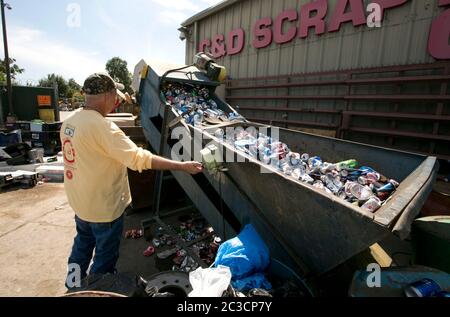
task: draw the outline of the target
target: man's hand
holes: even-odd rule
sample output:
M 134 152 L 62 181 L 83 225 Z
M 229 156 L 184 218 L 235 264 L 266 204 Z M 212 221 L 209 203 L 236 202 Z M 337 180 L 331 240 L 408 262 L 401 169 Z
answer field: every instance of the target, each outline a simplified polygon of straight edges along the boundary
M 203 171 L 203 166 L 201 163 L 195 162 L 186 162 L 182 163 L 182 169 L 183 171 L 192 175 L 195 175 Z

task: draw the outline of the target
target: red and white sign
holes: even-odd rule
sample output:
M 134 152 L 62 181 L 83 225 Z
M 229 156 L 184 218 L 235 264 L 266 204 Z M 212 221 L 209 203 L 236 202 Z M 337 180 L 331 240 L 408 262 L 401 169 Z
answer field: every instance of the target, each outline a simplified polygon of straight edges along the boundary
M 332 12 L 327 0 L 316 0 L 301 6 L 299 11 L 292 9 L 286 10 L 277 15 L 275 19 L 268 17 L 263 18 L 255 22 L 252 31 L 252 46 L 256 49 L 265 48 L 274 42 L 280 45 L 291 42 L 297 39 L 304 39 L 308 37 L 312 28 L 314 34 L 319 36 L 328 32 L 338 32 L 345 23 L 351 23 L 355 27 L 366 25 L 368 20 L 363 0 L 338 0 Z M 200 52 L 210 52 L 216 58 L 235 55 L 241 53 L 245 47 L 246 37 L 244 29 L 238 28 L 229 32 L 228 36 L 217 34 L 211 39 L 205 39 L 201 41 L 198 48 Z M 428 50 L 430 55 L 437 59 L 450 59 L 450 9 L 442 12 L 433 22 L 430 32 Z M 411 0 L 372 0 L 371 3 L 377 3 L 381 9 L 381 21 L 383 21 L 386 11 L 406 4 Z M 450 0 L 435 0 L 438 6 L 450 6 Z M 326 16 L 330 16 L 329 23 L 325 21 Z M 286 29 L 286 25 L 291 26 Z

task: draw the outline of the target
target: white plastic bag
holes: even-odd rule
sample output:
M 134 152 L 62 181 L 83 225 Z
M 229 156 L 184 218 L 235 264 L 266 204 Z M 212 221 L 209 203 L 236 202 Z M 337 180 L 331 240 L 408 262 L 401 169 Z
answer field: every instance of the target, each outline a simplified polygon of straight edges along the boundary
M 193 290 L 189 295 L 189 297 L 222 297 L 223 293 L 227 290 L 230 285 L 232 276 L 231 272 L 229 267 L 221 266 L 216 268 L 204 269 L 200 268 L 195 271 L 190 273 L 189 279 Z

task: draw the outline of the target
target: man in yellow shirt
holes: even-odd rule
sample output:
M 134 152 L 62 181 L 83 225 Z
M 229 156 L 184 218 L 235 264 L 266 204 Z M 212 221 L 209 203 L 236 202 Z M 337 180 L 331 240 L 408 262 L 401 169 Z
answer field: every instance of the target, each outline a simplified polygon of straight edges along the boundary
M 81 272 L 81 279 L 87 276 L 87 272 L 95 249 L 95 254 L 89 274 L 101 274 L 114 273 L 119 254 L 119 249 L 123 228 L 123 216 L 125 209 L 131 204 L 131 195 L 128 180 L 127 168 L 141 172 L 148 169 L 159 170 L 175 170 L 193 174 L 199 173 L 203 170 L 202 164 L 195 162 L 177 162 L 153 155 L 149 152 L 137 146 L 112 122 L 105 118 L 114 108 L 119 90 L 124 88 L 122 84 L 116 83 L 107 73 L 97 73 L 90 76 L 84 83 L 83 90 L 86 96 L 86 108 L 77 111 L 66 120 L 62 127 L 60 136 L 62 141 L 65 167 L 65 187 L 70 206 L 74 209 L 77 233 L 69 260 L 69 276 L 75 264 Z

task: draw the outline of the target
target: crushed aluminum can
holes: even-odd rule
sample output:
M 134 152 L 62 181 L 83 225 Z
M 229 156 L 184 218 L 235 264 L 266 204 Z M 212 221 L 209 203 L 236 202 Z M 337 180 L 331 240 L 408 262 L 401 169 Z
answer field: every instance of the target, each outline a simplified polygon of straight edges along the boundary
M 352 196 L 356 198 L 360 201 L 368 201 L 371 197 L 375 196 L 374 195 L 371 189 L 367 186 L 363 186 L 358 183 L 353 183 L 349 185 L 349 190 Z
M 407 297 L 418 297 L 422 298 L 433 297 L 437 295 L 441 290 L 440 286 L 434 281 L 430 279 L 424 279 L 410 285 L 405 289 L 405 293 Z
M 308 165 L 308 174 L 310 175 L 315 174 L 313 175 L 318 175 L 322 174 L 320 172 L 320 166 L 316 166 L 312 167 Z
M 348 181 L 345 185 L 344 188 L 344 192 L 345 190 L 346 195 L 348 198 L 352 198 L 353 196 L 353 195 L 350 189 L 351 188 L 353 184 L 356 184 L 353 182 Z
M 360 171 L 364 173 L 363 174 L 373 173 L 377 172 L 375 170 L 369 167 L 365 166 L 364 166 L 360 168 Z
M 350 175 L 349 174 L 348 170 L 344 170 L 346 169 L 340 171 L 340 176 L 346 178 Z
M 378 180 L 382 183 L 388 183 L 389 181 L 389 179 L 385 176 L 380 174 L 380 180 Z
M 375 172 L 376 173 L 368 173 L 366 176 L 366 178 L 368 182 L 368 184 L 372 184 L 377 182 L 379 181 L 381 177 L 380 174 L 379 174 Z
M 301 176 L 305 174 L 303 173 L 302 172 L 300 168 L 297 168 L 293 170 L 292 173 L 292 177 L 298 180 L 300 180 Z
M 392 195 L 388 192 L 379 192 L 378 191 L 377 196 L 381 201 L 385 201 Z
M 341 188 L 341 189 L 338 194 L 337 196 L 340 198 L 344 200 L 347 199 L 347 195 L 344 188 Z
M 398 188 L 400 185 L 398 182 L 392 179 L 390 180 L 389 181 L 390 185 L 391 184 L 396 188 Z
M 316 189 L 324 190 L 325 188 L 325 186 L 322 181 L 316 181 L 315 183 L 314 181 L 313 187 L 318 188 Z
M 193 260 L 190 256 L 186 256 L 184 260 L 181 265 L 181 268 L 184 269 L 188 267 L 190 268 L 194 266 L 195 266 L 196 263 L 194 259 Z
M 353 169 L 357 167 L 358 166 L 358 162 L 355 160 L 347 160 L 342 162 L 336 163 L 336 167 L 338 170 L 349 169 Z
M 332 170 L 330 173 L 334 176 L 333 177 L 339 180 L 341 180 L 341 176 L 340 172 L 336 170 Z
M 152 242 L 152 244 L 155 246 L 153 247 L 159 248 L 161 245 L 161 241 L 157 239 L 153 239 Z
M 294 167 L 298 166 L 301 162 L 301 158 L 300 154 L 296 153 L 292 153 L 288 156 L 289 158 L 289 159 L 291 166 L 295 166 Z
M 372 213 L 374 213 L 379 209 L 381 208 L 382 204 L 381 200 L 380 199 L 376 197 L 372 197 L 361 207 L 362 209 Z
M 336 170 L 336 165 L 328 163 L 323 163 L 320 169 L 320 170 L 322 174 L 326 174 L 332 172 L 334 170 Z
M 149 246 L 143 253 L 143 254 L 145 257 L 149 257 L 153 255 L 155 252 L 155 248 L 153 246 Z
M 384 186 L 378 189 L 377 192 L 386 192 L 390 193 L 396 190 L 395 189 L 395 188 L 393 184 L 389 183 Z
M 301 155 L 301 160 L 304 162 L 308 162 L 310 158 L 310 155 L 306 153 L 305 153 Z
M 219 129 L 215 131 L 214 135 L 216 138 L 223 139 L 225 134 L 223 129 Z
M 333 194 L 337 194 L 343 187 L 343 185 L 338 178 L 333 176 L 333 174 L 329 173 L 330 174 L 323 175 L 321 178 L 322 181 L 326 186 Z
M 378 182 L 376 182 L 371 184 L 370 183 L 370 187 L 375 191 L 379 190 L 378 189 L 383 187 L 385 185 Z
M 271 165 L 271 161 L 272 161 L 270 156 L 264 155 L 263 158 L 263 163 L 267 165 Z
M 285 163 L 284 165 L 283 163 L 282 169 L 283 173 L 288 176 L 291 176 L 293 171 L 292 167 L 289 164 Z
M 365 186 L 370 184 L 367 178 L 368 177 L 362 176 L 358 178 L 358 183 L 361 185 Z
M 323 163 L 321 158 L 317 156 L 313 157 L 308 160 L 308 165 L 311 167 L 317 167 L 319 171 L 320 169 L 320 167 Z
M 308 183 L 308 184 L 312 185 L 314 183 L 314 179 L 308 175 L 306 174 L 302 175 L 301 178 L 302 182 Z
M 189 231 L 186 236 L 185 240 L 188 242 L 195 240 L 195 235 L 194 233 Z

